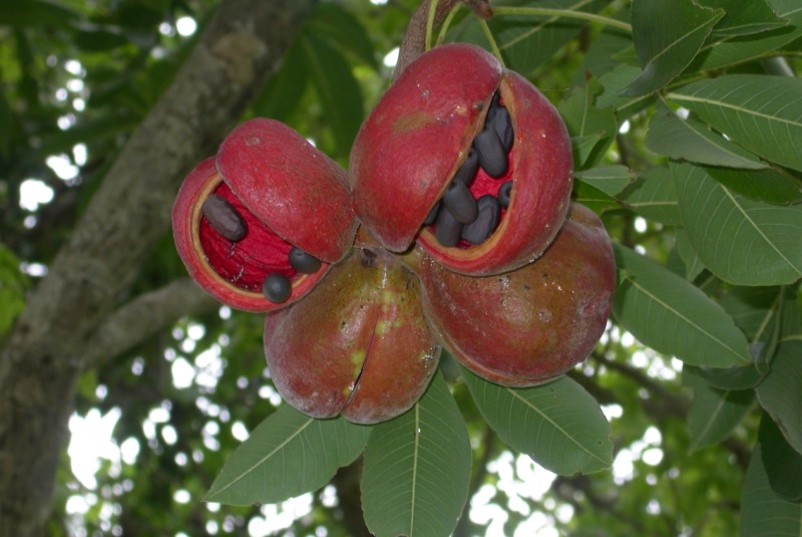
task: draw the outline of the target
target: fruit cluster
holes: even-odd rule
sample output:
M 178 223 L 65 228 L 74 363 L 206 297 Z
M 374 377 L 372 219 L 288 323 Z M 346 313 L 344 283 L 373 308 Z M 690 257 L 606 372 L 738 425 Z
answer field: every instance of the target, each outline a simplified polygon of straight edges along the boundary
M 316 419 L 342 415 L 355 423 L 375 423 L 395 417 L 410 408 L 427 389 L 443 344 L 462 365 L 488 380 L 508 386 L 531 386 L 554 379 L 588 356 L 607 323 L 616 272 L 609 239 L 597 215 L 570 200 L 572 179 L 570 139 L 556 110 L 525 78 L 506 70 L 485 50 L 461 44 L 437 47 L 407 66 L 364 123 L 355 141 L 348 173 L 289 128 L 273 120 L 255 119 L 238 126 L 223 142 L 216 156 L 201 163 L 185 178 L 174 207 L 173 223 L 176 246 L 194 281 L 220 301 L 241 310 L 267 313 L 264 334 L 265 355 L 274 385 L 288 403 Z

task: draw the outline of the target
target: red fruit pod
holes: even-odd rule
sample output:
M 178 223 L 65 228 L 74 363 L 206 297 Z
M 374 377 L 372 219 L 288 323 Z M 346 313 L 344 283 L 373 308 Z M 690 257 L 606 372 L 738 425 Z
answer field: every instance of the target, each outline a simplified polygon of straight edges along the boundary
M 569 135 L 556 109 L 530 82 L 513 72 L 505 70 L 491 54 L 473 45 L 455 44 L 434 48 L 409 65 L 384 96 L 360 129 L 351 155 L 350 166 L 355 211 L 362 222 L 383 246 L 394 252 L 406 251 L 415 239 L 435 259 L 450 270 L 471 275 L 489 275 L 507 272 L 535 260 L 551 242 L 565 219 L 572 186 L 572 155 Z M 465 183 L 470 194 L 469 206 L 486 195 L 499 200 L 502 185 L 511 181 L 509 201 L 495 209 L 501 218 L 488 218 L 491 224 L 473 223 L 477 211 L 468 206 L 468 215 L 454 216 L 461 222 L 450 227 L 440 219 L 447 205 L 449 215 L 458 215 L 450 198 L 457 182 Z M 478 234 L 464 231 L 468 225 L 485 228 Z M 456 205 L 464 205 L 466 195 L 458 193 Z
M 278 391 L 290 405 L 315 418 L 329 418 L 340 414 L 350 421 L 365 424 L 388 420 L 410 409 L 424 392 L 436 369 L 440 352 L 439 343 L 430 330 L 423 314 L 418 279 L 410 270 L 394 261 L 385 253 L 375 254 L 357 249 L 353 255 L 332 269 L 325 280 L 305 299 L 288 308 L 266 315 L 264 345 L 269 373 Z
M 177 250 L 192 278 L 213 297 L 234 308 L 247 311 L 266 312 L 286 306 L 305 296 L 320 280 L 332 264 L 343 257 L 352 245 L 357 223 L 351 208 L 346 174 L 340 167 L 289 128 L 275 121 L 260 119 L 247 122 L 236 129 L 224 140 L 217 158 L 204 160 L 184 180 L 173 208 L 173 234 Z M 291 253 L 300 255 L 306 264 L 291 263 Z
M 610 241 L 598 217 L 584 206 L 573 204 L 569 217 L 550 246 L 537 261 L 508 273 L 490 277 L 468 277 L 446 270 L 426 254 L 418 255 L 416 266 L 424 292 L 424 308 L 434 331 L 438 332 L 445 345 L 462 365 L 483 378 L 502 385 L 521 387 L 540 384 L 563 374 L 590 354 L 606 326 L 615 287 L 615 264 Z

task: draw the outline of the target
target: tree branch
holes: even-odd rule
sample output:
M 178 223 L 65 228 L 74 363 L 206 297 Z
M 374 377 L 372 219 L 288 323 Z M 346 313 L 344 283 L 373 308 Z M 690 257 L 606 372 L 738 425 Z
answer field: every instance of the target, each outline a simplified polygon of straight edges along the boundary
M 47 276 L 33 293 L 0 355 L 0 521 L 0 536 L 41 535 L 49 512 L 54 479 L 77 381 L 96 330 L 111 312 L 155 244 L 169 228 L 170 208 L 181 179 L 195 163 L 211 153 L 276 67 L 314 4 L 312 0 L 226 0 L 221 4 L 198 43 L 168 89 L 127 142 L 65 246 L 57 254 Z
M 117 310 L 105 320 L 91 337 L 92 345 L 84 355 L 84 369 L 92 369 L 100 366 L 109 360 L 132 348 L 154 334 L 169 326 L 182 316 L 208 312 L 219 307 L 219 303 L 205 293 L 190 278 L 183 278 L 172 282 L 165 286 L 137 297 Z

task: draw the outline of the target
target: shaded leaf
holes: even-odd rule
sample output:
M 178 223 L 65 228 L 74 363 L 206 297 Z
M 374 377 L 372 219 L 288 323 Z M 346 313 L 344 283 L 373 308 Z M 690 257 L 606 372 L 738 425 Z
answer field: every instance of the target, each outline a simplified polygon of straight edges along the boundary
M 633 172 L 626 167 L 621 165 L 614 165 L 610 166 L 602 166 L 590 169 L 579 171 L 574 174 L 574 176 L 595 187 L 612 197 L 616 196 L 629 185 L 635 181 L 635 176 Z
M 722 280 L 739 285 L 771 285 L 791 283 L 802 277 L 802 211 L 802 206 L 781 207 L 760 203 L 735 194 L 709 176 L 704 169 L 687 164 L 672 164 L 671 169 L 676 185 L 680 211 L 689 240 L 705 266 Z
M 766 168 L 767 164 L 761 162 L 758 158 L 714 132 L 702 122 L 691 117 L 680 119 L 673 111 L 662 107 L 652 118 L 646 138 L 646 146 L 653 152 L 673 158 L 704 164 L 739 168 L 760 169 Z
M 682 260 L 685 267 L 685 279 L 692 283 L 705 269 L 703 264 L 696 254 L 689 242 L 686 235 L 682 229 L 675 230 L 676 238 L 676 248 L 679 255 Z
M 798 453 L 802 453 L 802 359 L 802 341 L 786 341 L 781 344 L 771 364 L 771 370 L 764 380 L 756 389 L 761 406 L 769 413 L 789 443 Z
M 537 18 L 527 15 L 506 15 L 494 17 L 487 23 L 500 49 L 506 66 L 526 76 L 532 74 L 534 70 L 552 58 L 557 51 L 574 38 L 587 23 L 574 19 L 551 17 Z M 448 34 L 448 41 L 464 41 L 487 47 L 487 38 L 474 17 L 467 17 L 460 23 Z M 547 3 L 549 8 L 575 11 L 596 12 L 607 3 L 603 0 L 552 0 Z M 531 0 L 513 0 L 505 3 L 505 7 L 518 7 L 532 5 Z
M 802 509 L 798 503 L 791 502 L 781 497 L 772 490 L 763 463 L 762 449 L 759 443 L 753 451 L 743 487 L 741 498 L 741 521 L 739 533 L 740 537 L 780 536 L 796 537 L 802 533 Z
M 408 412 L 394 419 L 374 426 L 365 452 L 362 482 L 362 502 L 367 527 L 378 537 L 394 537 L 398 535 L 432 537 L 449 535 L 456 525 L 468 494 L 471 465 L 471 449 L 463 418 L 439 371 L 420 401 Z
M 20 270 L 20 262 L 10 250 L 0 243 L 0 305 L 0 341 L 12 325 L 15 319 L 22 311 L 25 305 L 25 295 L 29 286 L 28 279 Z
M 764 414 L 761 421 L 758 438 L 761 447 L 762 461 L 770 484 L 774 492 L 788 500 L 798 502 L 802 501 L 802 453 L 797 452 L 789 445 L 776 425 L 768 415 Z
M 802 36 L 802 11 L 797 0 L 769 0 L 768 3 L 779 18 L 790 21 L 789 25 L 758 34 L 739 37 L 735 36 L 726 36 L 708 41 L 690 67 L 690 70 L 714 70 L 759 59 L 773 53 Z
M 682 372 L 684 384 L 692 388 L 694 394 L 693 401 L 688 413 L 688 424 L 691 435 L 690 451 L 693 452 L 705 447 L 719 443 L 729 436 L 733 430 L 743 419 L 751 409 L 755 399 L 754 390 L 723 390 L 712 387 L 698 373 L 698 369 L 693 367 L 685 367 Z
M 668 355 L 673 355 L 691 365 L 718 367 L 749 364 L 750 360 L 746 339 L 723 309 L 698 289 L 680 277 L 648 259 L 626 248 L 615 245 L 617 264 L 622 270 L 622 281 L 614 300 L 614 312 L 621 325 L 647 346 Z
M 327 420 L 317 420 L 304 415 L 285 403 L 260 424 L 229 458 L 207 494 L 205 500 L 234 505 L 279 502 L 302 493 L 315 490 L 326 484 L 333 476 L 338 468 L 349 464 L 358 457 L 364 447 L 371 429 L 349 423 L 343 418 Z
M 80 17 L 78 13 L 67 7 L 63 3 L 44 0 L 26 0 L 24 1 L 6 1 L 0 3 L 0 25 L 8 25 L 12 27 L 50 25 L 64 27 Z
M 254 115 L 260 117 L 268 117 L 284 122 L 297 108 L 305 92 L 309 79 L 309 68 L 306 56 L 299 39 L 288 50 L 279 69 L 270 79 L 265 89 L 253 105 Z
M 754 200 L 775 204 L 794 204 L 802 201 L 802 179 L 795 177 L 787 170 L 781 168 L 760 170 L 740 170 L 728 168 L 706 167 L 705 171 L 713 178 L 735 193 L 743 195 Z
M 378 71 L 379 66 L 373 45 L 364 27 L 354 15 L 336 3 L 326 2 L 317 5 L 308 23 L 309 30 L 319 37 L 328 37 L 332 43 L 353 54 L 366 64 Z
M 626 205 L 640 215 L 650 220 L 670 225 L 680 224 L 680 219 L 674 183 L 667 167 L 655 167 L 645 172 L 630 186 L 625 189 L 619 196 Z
M 301 41 L 312 82 L 322 105 L 327 122 L 333 133 L 339 154 L 344 156 L 349 154 L 354 139 L 363 119 L 362 98 L 360 87 L 354 77 L 350 66 L 340 53 L 327 42 L 306 31 L 302 33 Z
M 764 375 L 751 366 L 742 366 L 744 367 L 722 368 L 695 368 L 695 374 L 702 379 L 710 386 L 721 390 L 748 390 L 757 386 L 763 380 Z
M 677 76 L 689 65 L 700 49 L 713 27 L 724 15 L 724 10 L 703 8 L 691 0 L 632 0 L 632 15 L 633 39 L 643 71 L 633 82 L 622 91 L 623 96 L 636 96 L 651 93 L 663 87 Z
M 588 207 L 596 213 L 599 214 L 612 210 L 621 209 L 621 204 L 612 197 L 599 189 L 581 180 L 574 182 L 574 200 Z
M 601 411 L 598 404 L 576 381 L 564 376 L 546 384 L 531 388 L 508 388 L 486 381 L 463 368 L 463 377 L 482 415 L 505 443 L 513 449 L 529 455 L 539 464 L 558 474 L 590 473 L 609 468 L 612 463 L 612 443 L 610 426 Z
M 732 74 L 693 83 L 669 94 L 668 98 L 695 112 L 710 125 L 750 151 L 768 160 L 802 172 L 802 80 L 789 77 L 758 75 Z
M 786 25 L 788 22 L 779 18 L 765 0 L 751 0 L 747 2 L 740 0 L 696 0 L 699 4 L 709 8 L 720 8 L 725 11 L 725 15 L 714 28 L 714 35 L 729 36 L 745 35 L 762 32 Z
M 653 102 L 654 96 L 649 93 L 637 96 L 628 96 L 622 95 L 623 89 L 642 71 L 637 67 L 622 64 L 599 78 L 599 82 L 604 86 L 604 91 L 597 100 L 597 107 L 611 107 L 615 109 L 619 118 L 624 118 L 632 115 L 644 109 Z

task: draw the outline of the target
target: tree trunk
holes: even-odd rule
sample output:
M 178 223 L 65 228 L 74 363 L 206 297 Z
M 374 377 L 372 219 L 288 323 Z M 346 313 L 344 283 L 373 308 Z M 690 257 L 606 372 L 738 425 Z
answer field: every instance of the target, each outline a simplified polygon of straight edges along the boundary
M 125 145 L 82 218 L 50 266 L 48 275 L 28 297 L 27 305 L 0 352 L 0 537 L 21 537 L 43 535 L 50 508 L 57 466 L 64 446 L 77 381 L 85 365 L 93 345 L 92 335 L 119 304 L 154 244 L 169 230 L 171 205 L 182 177 L 201 159 L 213 153 L 218 142 L 238 118 L 275 68 L 311 9 L 314 0 L 224 0 L 194 50 L 167 91 Z

